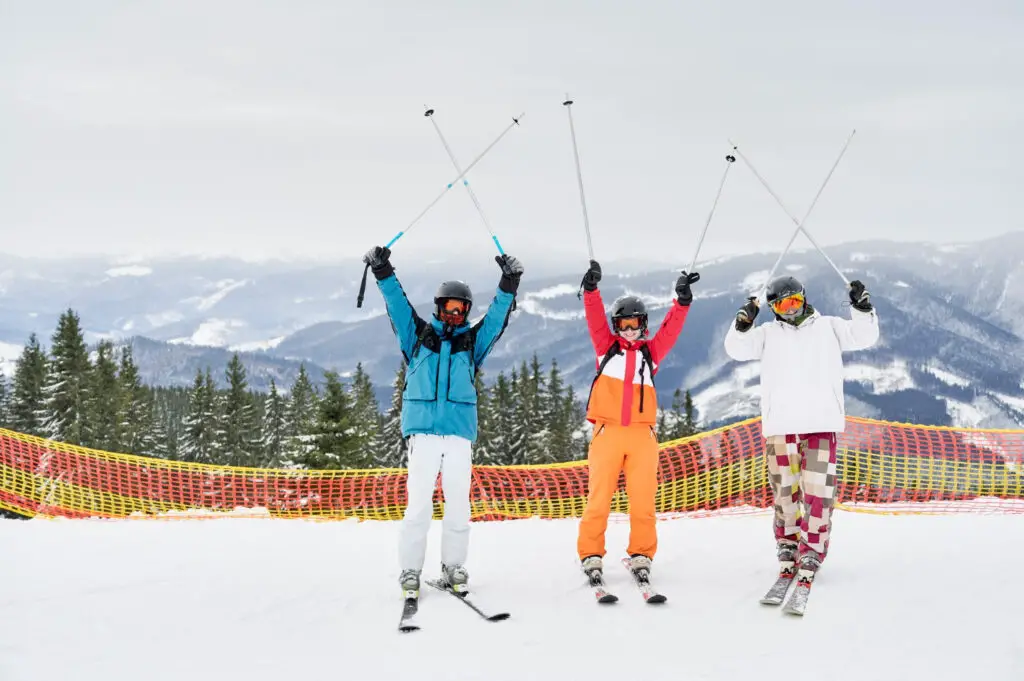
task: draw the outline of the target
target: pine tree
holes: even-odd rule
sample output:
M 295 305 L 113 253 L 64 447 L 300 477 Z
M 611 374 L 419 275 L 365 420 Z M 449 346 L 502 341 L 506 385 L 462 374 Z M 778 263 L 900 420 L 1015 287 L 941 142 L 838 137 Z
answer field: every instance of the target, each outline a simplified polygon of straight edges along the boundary
M 547 462 L 568 461 L 574 458 L 572 435 L 575 426 L 571 421 L 573 414 L 573 404 L 567 401 L 563 382 L 556 359 L 552 361 L 551 369 L 549 373 L 543 411 L 546 417 L 546 423 L 545 427 L 547 435 L 545 447 L 547 454 Z
M 10 411 L 11 397 L 11 386 L 6 376 L 0 373 L 0 427 L 5 428 L 10 428 L 11 424 L 11 415 Z
M 695 408 L 690 391 L 688 389 L 685 393 L 684 406 L 684 413 L 682 431 L 680 437 L 688 437 L 697 434 L 700 430 L 696 418 Z
M 306 467 L 330 469 L 362 467 L 359 457 L 360 442 L 353 423 L 353 414 L 351 400 L 337 373 L 329 370 L 325 375 L 326 382 L 323 396 L 319 401 L 316 420 L 313 430 L 312 448 L 302 460 Z
M 512 369 L 508 385 L 509 393 L 506 406 L 508 417 L 501 420 L 507 423 L 508 429 L 503 434 L 505 445 L 504 452 L 505 458 L 503 465 L 521 465 L 526 463 L 527 440 L 529 436 L 528 421 L 526 417 L 525 394 L 527 390 L 523 384 L 529 381 L 524 361 L 522 376 L 517 368 Z
M 573 387 L 569 386 L 565 396 L 565 408 L 572 442 L 571 455 L 571 460 L 581 460 L 587 458 L 589 445 L 587 434 L 587 426 L 585 405 L 578 401 Z
M 262 433 L 262 443 L 263 459 L 261 465 L 268 468 L 277 468 L 282 464 L 286 437 L 286 402 L 278 392 L 275 381 L 271 379 L 269 393 L 264 411 Z
M 33 333 L 18 360 L 17 360 L 10 403 L 10 425 L 13 430 L 26 434 L 39 436 L 43 435 L 42 418 L 44 401 L 43 388 L 46 383 L 47 363 L 46 355 L 39 344 L 37 336 Z
M 312 445 L 312 434 L 317 417 L 318 395 L 314 389 L 303 364 L 290 393 L 290 399 L 286 413 L 286 429 L 287 439 L 283 464 L 288 467 L 299 465 L 310 453 Z
M 149 428 L 142 438 L 140 446 L 134 452 L 159 458 L 171 458 L 173 453 L 171 448 L 173 444 L 162 419 L 152 390 L 146 390 L 146 397 Z
M 88 418 L 91 426 L 87 445 L 104 451 L 117 452 L 132 451 L 124 447 L 123 426 L 121 415 L 122 393 L 117 371 L 118 366 L 114 356 L 115 350 L 112 342 L 104 340 L 97 347 L 96 362 L 92 369 L 91 386 L 89 391 Z
M 524 455 L 526 463 L 533 464 L 548 463 L 555 460 L 547 448 L 548 440 L 547 420 L 545 410 L 548 405 L 546 381 L 541 364 L 535 352 L 532 358 L 528 374 L 528 380 L 524 382 L 521 398 L 523 402 L 523 412 L 526 423 L 526 449 Z
M 358 363 L 352 381 L 350 394 L 351 398 L 353 434 L 357 441 L 357 450 L 354 462 L 355 467 L 371 467 L 375 458 L 376 449 L 381 443 L 381 427 L 379 405 L 371 382 L 361 363 Z
M 60 316 L 57 329 L 53 335 L 46 383 L 43 390 L 44 400 L 44 417 L 42 427 L 47 438 L 76 445 L 80 445 L 89 439 L 87 413 L 91 367 L 78 315 L 70 309 Z
M 683 401 L 683 392 L 678 388 L 674 391 L 669 413 L 666 417 L 666 422 L 667 426 L 666 431 L 661 439 L 664 442 L 681 438 L 684 426 Z
M 208 368 L 204 376 L 203 370 L 198 370 L 189 395 L 187 413 L 184 420 L 179 447 L 179 458 L 185 461 L 204 463 L 213 463 L 215 455 L 215 446 L 216 426 L 214 410 L 214 396 L 211 389 L 212 377 Z
M 381 445 L 375 460 L 375 466 L 389 468 L 406 467 L 407 447 L 407 440 L 403 437 L 401 425 L 402 397 L 405 386 L 406 366 L 404 362 L 400 367 L 392 384 L 393 388 L 391 404 L 383 419 L 381 441 Z
M 254 455 L 255 443 L 253 439 L 255 421 L 252 397 L 249 393 L 245 367 L 241 362 L 239 355 L 235 353 L 229 362 L 225 372 L 227 388 L 222 397 L 219 413 L 221 423 L 218 447 L 221 461 L 229 465 L 240 466 L 250 466 L 255 464 Z
M 499 461 L 498 450 L 500 443 L 496 435 L 497 415 L 495 411 L 491 392 L 486 386 L 483 379 L 483 371 L 478 371 L 475 380 L 475 385 L 477 396 L 477 409 L 478 419 L 477 438 L 473 448 L 473 459 L 475 463 L 486 465 L 494 465 Z
M 131 345 L 126 345 L 121 348 L 121 354 L 118 381 L 120 393 L 120 404 L 119 411 L 124 451 L 142 455 L 155 455 L 155 451 L 166 451 L 166 436 L 160 437 L 160 433 L 155 432 L 155 405 L 151 390 L 142 384 L 138 368 L 134 361 Z

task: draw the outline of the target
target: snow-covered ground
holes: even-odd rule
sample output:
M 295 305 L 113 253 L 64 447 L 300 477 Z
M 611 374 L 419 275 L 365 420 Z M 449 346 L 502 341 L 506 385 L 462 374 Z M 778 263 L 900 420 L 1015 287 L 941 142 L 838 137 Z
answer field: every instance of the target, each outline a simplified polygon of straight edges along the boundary
M 756 602 L 775 576 L 769 515 L 664 520 L 653 578 L 670 599 L 663 607 L 643 604 L 622 567 L 609 560 L 608 581 L 622 599 L 615 606 L 596 606 L 577 568 L 574 554 L 577 520 L 473 524 L 470 567 L 478 601 L 490 609 L 507 609 L 513 616 L 505 622 L 487 623 L 450 596 L 424 589 L 419 633 L 397 633 L 400 604 L 395 571 L 398 523 L 318 522 L 255 519 L 139 521 L 0 521 L 0 678 L 4 681 L 97 681 L 337 679 L 346 681 L 413 680 L 614 680 L 804 678 L 838 681 L 1024 680 L 1024 637 L 1021 632 L 1024 515 L 890 516 L 837 512 L 831 554 L 818 579 L 805 618 L 794 618 Z M 617 518 L 608 531 L 609 558 L 619 556 L 629 528 Z M 432 573 L 438 560 L 439 528 L 434 526 L 427 560 Z

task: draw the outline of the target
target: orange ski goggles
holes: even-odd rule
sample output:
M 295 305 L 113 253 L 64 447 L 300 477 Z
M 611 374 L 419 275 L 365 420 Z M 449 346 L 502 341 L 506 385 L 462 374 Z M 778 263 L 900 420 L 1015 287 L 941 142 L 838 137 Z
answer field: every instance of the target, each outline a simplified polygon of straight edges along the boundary
M 640 330 L 642 327 L 642 321 L 640 317 L 627 317 L 623 318 L 619 318 L 615 320 L 616 329 L 620 331 L 633 330 Z
M 468 312 L 468 305 L 465 301 L 458 299 L 451 298 L 444 301 L 442 305 L 442 311 L 450 315 L 465 316 Z
M 772 309 L 780 315 L 785 315 L 792 314 L 800 310 L 805 305 L 805 296 L 800 293 L 795 293 L 788 296 L 774 300 L 771 304 Z

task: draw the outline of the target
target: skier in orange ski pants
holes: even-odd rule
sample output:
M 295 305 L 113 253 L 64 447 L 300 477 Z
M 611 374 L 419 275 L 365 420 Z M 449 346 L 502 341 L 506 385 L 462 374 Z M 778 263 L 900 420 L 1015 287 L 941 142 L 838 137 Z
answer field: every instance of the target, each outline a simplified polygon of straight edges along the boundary
M 681 331 L 692 300 L 691 284 L 699 280 L 698 273 L 683 273 L 675 284 L 676 298 L 655 335 L 648 340 L 648 316 L 645 304 L 636 296 L 625 296 L 615 301 L 611 315 L 613 328 L 609 328 L 598 284 L 601 277 L 601 266 L 594 260 L 583 280 L 585 315 L 596 355 L 597 371 L 587 404 L 587 419 L 595 425 L 589 452 L 589 490 L 587 503 L 579 528 L 577 550 L 584 572 L 603 571 L 605 535 L 612 498 L 617 489 L 620 472 L 624 470 L 630 517 L 630 534 L 627 549 L 633 571 L 649 571 L 657 549 L 655 502 L 658 469 L 657 400 L 653 379 L 659 364 L 674 345 Z

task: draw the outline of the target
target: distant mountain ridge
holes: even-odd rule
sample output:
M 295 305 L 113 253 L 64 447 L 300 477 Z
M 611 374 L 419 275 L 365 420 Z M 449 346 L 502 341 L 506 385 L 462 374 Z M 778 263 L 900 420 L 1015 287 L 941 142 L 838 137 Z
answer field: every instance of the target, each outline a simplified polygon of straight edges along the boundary
M 396 342 L 371 276 L 363 309 L 354 307 L 362 264 L 251 263 L 226 259 L 182 259 L 161 262 L 120 264 L 95 259 L 55 265 L 0 257 L 0 341 L 6 343 L 5 358 L 35 330 L 45 344 L 62 309 L 78 310 L 90 340 L 135 338 L 136 357 L 145 380 L 162 384 L 188 384 L 199 367 L 208 365 L 220 374 L 232 351 L 241 351 L 255 388 L 265 387 L 271 377 L 287 386 L 302 361 L 316 378 L 328 367 L 347 373 L 362 361 L 384 396 L 400 361 Z M 897 421 L 981 427 L 1023 427 L 1024 416 L 1024 231 L 985 241 L 952 245 L 876 241 L 843 244 L 826 250 L 848 277 L 865 281 L 881 316 L 882 337 L 876 349 L 846 355 L 849 413 Z M 757 365 L 730 361 L 722 346 L 725 331 L 745 297 L 761 286 L 778 254 L 754 254 L 715 259 L 700 264 L 701 279 L 680 342 L 663 364 L 656 381 L 663 407 L 677 388 L 690 389 L 705 424 L 722 423 L 758 413 Z M 585 395 L 594 371 L 594 357 L 577 295 L 584 262 L 573 271 L 531 267 L 528 262 L 516 313 L 484 368 L 485 379 L 512 368 L 536 353 L 545 362 L 555 358 L 570 383 Z M 409 267 L 396 255 L 397 274 L 421 315 L 430 315 L 432 293 L 441 277 L 458 276 L 469 281 L 475 293 L 474 316 L 483 313 L 498 281 L 495 263 L 464 263 L 461 271 Z M 677 269 L 622 270 L 608 262 L 601 288 L 606 305 L 625 292 L 643 296 L 650 308 L 654 328 L 670 303 Z M 780 270 L 798 276 L 807 287 L 809 298 L 823 314 L 849 315 L 843 282 L 816 251 L 789 253 Z

